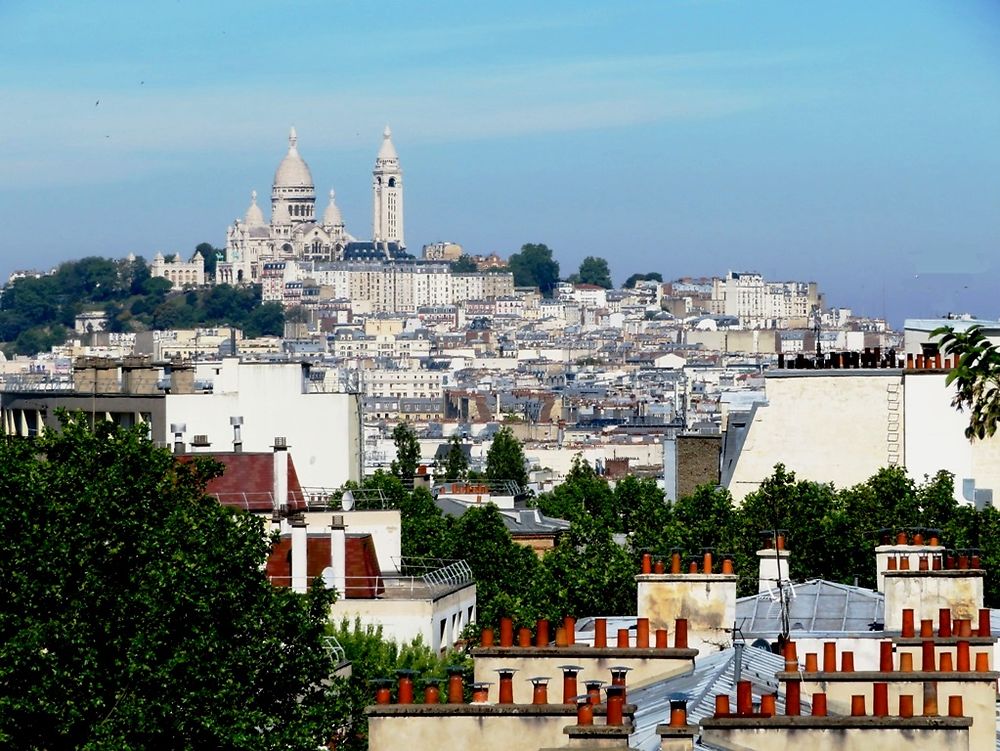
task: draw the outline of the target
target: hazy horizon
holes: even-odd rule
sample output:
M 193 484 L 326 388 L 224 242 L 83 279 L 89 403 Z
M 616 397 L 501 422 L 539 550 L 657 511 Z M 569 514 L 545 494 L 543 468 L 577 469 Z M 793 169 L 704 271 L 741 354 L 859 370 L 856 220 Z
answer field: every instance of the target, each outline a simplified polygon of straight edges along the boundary
M 7 39 L 7 65 L 0 69 L 0 200 L 8 228 L 0 275 L 90 255 L 190 253 L 200 241 L 224 246 L 226 226 L 245 212 L 252 189 L 267 214 L 271 181 L 293 124 L 315 181 L 319 212 L 333 187 L 350 233 L 367 240 L 371 231 L 371 172 L 384 124 L 390 123 L 404 173 L 406 240 L 411 253 L 439 239 L 459 242 L 471 253 L 511 253 L 529 241 L 549 244 L 567 276 L 587 254 L 608 258 L 617 285 L 633 272 L 659 271 L 665 279 L 759 270 L 767 279 L 817 281 L 829 304 L 900 321 L 961 311 L 998 318 L 1000 214 L 996 185 L 1000 156 L 1000 6 L 987 0 L 893 0 L 878 4 L 680 0 L 666 4 L 571 2 L 474 7 L 459 3 L 195 3 L 121 4 L 101 0 L 89 4 L 11 2 L 0 8 Z

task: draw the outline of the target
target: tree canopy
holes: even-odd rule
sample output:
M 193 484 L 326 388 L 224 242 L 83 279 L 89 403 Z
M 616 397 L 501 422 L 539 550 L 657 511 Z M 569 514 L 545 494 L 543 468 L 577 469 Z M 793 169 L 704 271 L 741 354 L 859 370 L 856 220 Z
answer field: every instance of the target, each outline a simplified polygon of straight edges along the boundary
M 965 431 L 965 437 L 981 439 L 995 435 L 1000 414 L 1000 351 L 987 337 L 981 326 L 976 325 L 963 332 L 957 331 L 952 327 L 941 327 L 932 332 L 932 336 L 940 336 L 939 343 L 945 354 L 957 356 L 956 364 L 947 377 L 946 385 L 956 385 L 956 392 L 951 404 L 958 409 L 969 411 L 969 424 Z
M 468 458 L 465 452 L 461 438 L 457 435 L 452 435 L 448 442 L 449 448 L 444 464 L 444 477 L 448 479 L 463 479 L 467 476 L 469 468 L 469 463 Z
M 468 254 L 463 254 L 457 259 L 451 262 L 451 271 L 454 273 L 472 273 L 478 271 L 478 267 L 473 259 Z
M 505 426 L 500 429 L 494 436 L 493 441 L 486 455 L 485 474 L 488 479 L 495 481 L 513 481 L 522 487 L 526 485 L 528 481 L 525 458 L 522 447 L 510 428 Z
M 260 286 L 237 287 L 222 285 L 177 292 L 166 279 L 151 277 L 149 267 L 143 258 L 113 260 L 89 257 L 61 264 L 50 275 L 20 278 L 6 285 L 0 298 L 0 339 L 7 354 L 34 354 L 64 342 L 74 324 L 74 317 L 83 311 L 102 311 L 108 316 L 110 331 L 129 331 L 206 326 L 234 326 L 243 329 L 248 336 L 279 335 L 283 333 L 284 313 L 279 303 L 260 304 Z M 204 242 L 198 249 L 210 246 Z
M 624 288 L 634 288 L 639 281 L 654 281 L 662 283 L 663 281 L 662 275 L 658 272 L 649 272 L 644 274 L 640 273 L 635 273 L 629 276 L 623 285 Z
M 396 450 L 396 459 L 392 461 L 390 470 L 398 479 L 407 481 L 412 479 L 416 473 L 421 457 L 421 449 L 416 435 L 412 428 L 406 422 L 399 422 L 392 431 L 392 436 Z
M 207 280 L 214 279 L 218 258 L 225 255 L 224 250 L 213 247 L 210 243 L 202 242 L 197 245 L 194 252 L 201 255 L 204 260 L 204 267 Z
M 141 427 L 126 430 L 102 422 L 92 431 L 83 418 L 64 418 L 62 431 L 47 431 L 33 442 L 8 438 L 0 441 L 0 531 L 0 567 L 5 572 L 0 608 L 0 745 L 23 749 L 226 748 L 268 749 L 313 748 L 325 743 L 343 719 L 337 680 L 331 680 L 332 662 L 322 645 L 333 591 L 315 587 L 307 596 L 270 585 L 262 569 L 270 547 L 260 518 L 227 508 L 204 494 L 204 484 L 220 467 L 210 462 L 179 463 L 167 450 L 155 448 Z
M 603 258 L 592 256 L 587 256 L 581 263 L 578 274 L 579 283 L 595 285 L 608 289 L 613 287 L 610 270 L 607 261 Z
M 559 279 L 559 263 L 554 260 L 552 250 L 544 244 L 534 244 L 530 243 L 522 246 L 520 252 L 512 254 L 509 259 L 508 267 L 514 278 L 514 285 L 519 286 L 536 286 L 544 296 L 551 296 Z

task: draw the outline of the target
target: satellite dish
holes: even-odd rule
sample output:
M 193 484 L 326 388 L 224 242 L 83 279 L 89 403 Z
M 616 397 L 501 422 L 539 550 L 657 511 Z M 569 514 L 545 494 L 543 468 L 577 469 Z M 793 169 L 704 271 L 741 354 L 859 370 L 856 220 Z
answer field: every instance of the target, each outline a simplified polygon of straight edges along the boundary
M 344 492 L 342 497 L 341 502 L 342 509 L 346 511 L 350 511 L 354 508 L 355 504 L 355 499 L 353 495 L 352 491 L 348 490 Z
M 333 567 L 325 567 L 321 573 L 321 579 L 324 585 L 327 589 L 331 589 L 335 588 L 335 572 Z

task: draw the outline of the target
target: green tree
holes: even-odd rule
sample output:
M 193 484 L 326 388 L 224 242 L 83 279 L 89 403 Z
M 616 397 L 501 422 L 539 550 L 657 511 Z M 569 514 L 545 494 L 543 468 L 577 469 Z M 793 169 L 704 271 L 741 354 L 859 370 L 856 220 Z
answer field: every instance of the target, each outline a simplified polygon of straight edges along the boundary
M 490 502 L 484 506 L 469 508 L 452 526 L 450 558 L 465 560 L 472 571 L 477 589 L 477 622 L 483 626 L 497 626 L 501 616 L 510 615 L 526 625 L 539 617 L 534 605 L 532 581 L 538 566 L 538 559 L 532 550 L 513 541 L 496 506 Z
M 464 254 L 450 264 L 452 273 L 472 273 L 478 271 L 478 267 L 474 260 L 468 255 Z
M 214 279 L 217 263 L 218 256 L 221 251 L 215 248 L 210 243 L 204 242 L 197 245 L 194 253 L 199 254 L 203 257 L 206 276 L 206 280 L 210 281 Z
M 578 274 L 580 283 L 595 285 L 608 289 L 613 287 L 610 271 L 607 261 L 603 258 L 592 256 L 587 256 L 581 263 Z
M 453 435 L 449 440 L 449 450 L 445 459 L 443 470 L 445 479 L 463 479 L 467 476 L 469 467 L 468 458 L 464 450 L 462 441 L 459 436 Z
M 544 296 L 551 296 L 559 278 L 559 263 L 553 259 L 552 250 L 543 244 L 525 244 L 518 253 L 512 254 L 509 259 L 508 267 L 514 277 L 515 286 L 537 286 Z
M 663 281 L 662 275 L 658 272 L 650 272 L 645 274 L 635 273 L 629 276 L 623 285 L 623 288 L 634 288 L 639 281 L 654 281 L 662 283 Z
M 613 539 L 611 529 L 600 520 L 583 515 L 573 522 L 568 533 L 562 535 L 556 547 L 545 554 L 541 567 L 542 572 L 535 577 L 535 591 L 544 593 L 552 610 L 550 618 L 560 613 L 577 616 L 610 612 L 626 615 L 634 614 L 637 606 L 635 576 L 637 569 L 633 556 Z
M 392 437 L 396 451 L 396 458 L 391 464 L 391 472 L 398 478 L 404 481 L 412 480 L 416 473 L 421 457 L 421 448 L 416 435 L 412 428 L 406 422 L 399 422 L 392 431 Z
M 486 455 L 485 474 L 488 479 L 494 481 L 515 481 L 518 486 L 523 488 L 528 482 L 525 458 L 521 444 L 514 435 L 510 427 L 502 427 L 494 436 L 493 441 Z
M 61 431 L 48 431 L 35 441 L 0 440 L 0 531 L 0 566 L 5 573 L 0 609 L 0 745 L 22 749 L 217 748 L 277 749 L 312 748 L 327 742 L 344 717 L 323 639 L 332 593 L 318 586 L 305 596 L 269 584 L 262 569 L 270 547 L 260 518 L 224 507 L 204 494 L 204 483 L 219 469 L 215 463 L 178 463 L 168 450 L 155 448 L 143 428 L 121 429 L 102 422 L 93 433 L 84 419 L 66 418 Z
M 957 410 L 969 410 L 969 424 L 965 431 L 967 439 L 982 439 L 994 436 L 1000 416 L 1000 349 L 989 340 L 981 326 L 975 325 L 963 332 L 947 326 L 939 328 L 932 332 L 931 337 L 939 337 L 939 345 L 945 354 L 957 356 L 957 363 L 947 376 L 946 385 L 956 385 L 956 390 L 952 404 Z
M 282 336 L 284 332 L 284 311 L 280 303 L 274 302 L 268 302 L 256 307 L 245 319 L 243 325 L 244 334 L 250 338 L 262 336 Z
M 537 499 L 536 505 L 546 515 L 573 521 L 585 515 L 599 520 L 615 532 L 622 531 L 622 518 L 615 502 L 615 496 L 606 480 L 598 476 L 593 467 L 578 453 L 573 459 L 572 465 L 563 483 L 555 487 L 550 493 L 544 494 Z
M 367 751 L 367 719 L 364 710 L 374 699 L 371 681 L 382 678 L 393 678 L 396 670 L 404 669 L 416 671 L 422 680 L 433 678 L 445 680 L 448 666 L 461 666 L 472 672 L 472 661 L 464 654 L 454 651 L 439 656 L 418 637 L 407 644 L 400 645 L 384 637 L 381 627 L 363 626 L 357 620 L 353 624 L 345 620 L 331 626 L 330 631 L 342 648 L 346 659 L 351 662 L 351 677 L 348 684 L 349 700 L 349 724 L 345 729 L 342 742 L 336 747 L 352 751 Z M 422 692 L 417 692 L 414 699 L 422 703 Z M 442 701 L 447 693 L 442 691 Z
M 402 556 L 409 558 L 448 558 L 451 554 L 449 533 L 450 529 L 450 519 L 446 517 L 437 506 L 431 493 L 423 487 L 418 487 L 411 493 L 407 493 L 399 505 L 401 520 Z

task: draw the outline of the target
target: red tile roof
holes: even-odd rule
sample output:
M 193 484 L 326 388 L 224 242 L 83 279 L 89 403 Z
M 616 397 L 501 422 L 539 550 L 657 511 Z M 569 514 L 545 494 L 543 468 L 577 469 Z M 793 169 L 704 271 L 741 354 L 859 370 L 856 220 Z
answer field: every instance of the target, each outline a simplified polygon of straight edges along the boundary
M 226 468 L 222 475 L 210 481 L 206 489 L 207 494 L 214 496 L 224 505 L 240 508 L 251 511 L 271 511 L 274 507 L 273 501 L 274 457 L 272 452 L 218 452 L 205 452 L 196 454 L 187 454 L 180 457 L 182 461 L 189 461 L 197 457 L 209 457 L 223 464 Z M 295 468 L 293 458 L 289 452 L 288 459 L 288 507 L 290 511 L 306 510 L 304 495 Z
M 382 594 L 384 589 L 372 535 L 359 533 L 346 535 L 345 547 L 346 579 L 346 598 L 351 599 L 372 599 Z M 291 583 L 291 534 L 284 534 L 273 547 L 266 563 L 266 574 L 273 585 L 288 587 Z M 323 570 L 331 565 L 331 540 L 329 534 L 308 533 L 307 538 L 307 577 L 310 583 L 322 575 Z

